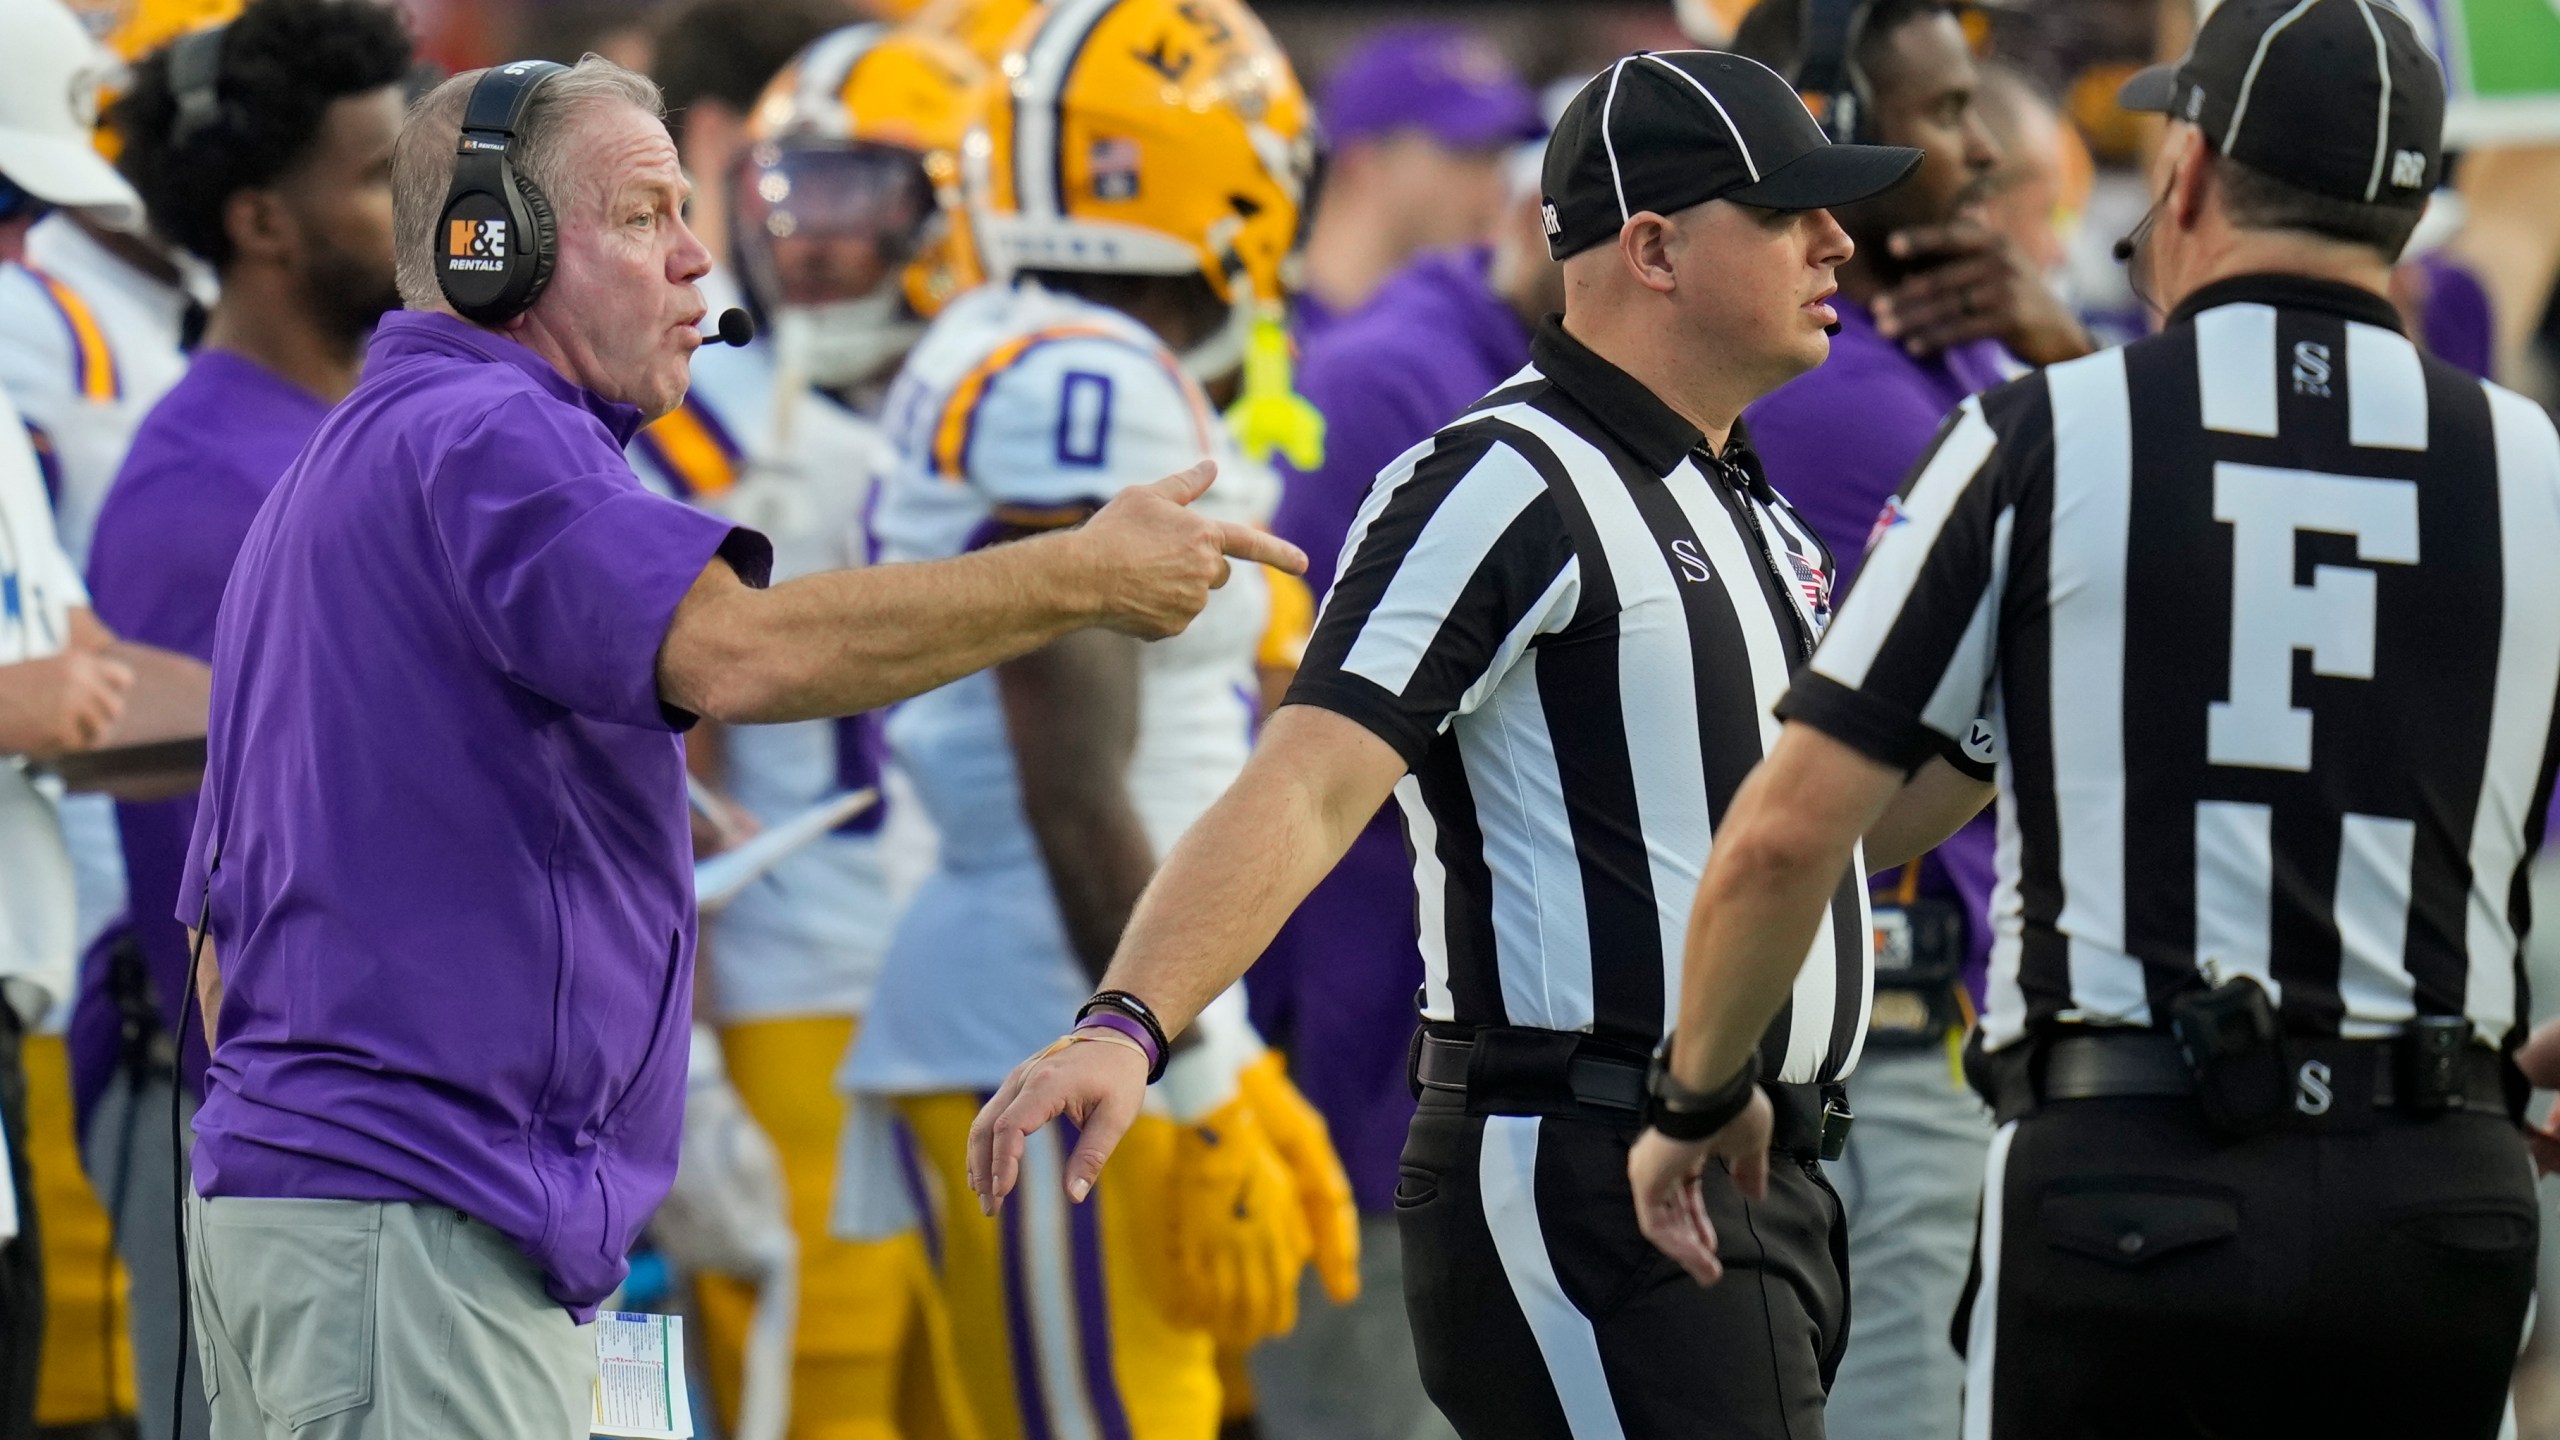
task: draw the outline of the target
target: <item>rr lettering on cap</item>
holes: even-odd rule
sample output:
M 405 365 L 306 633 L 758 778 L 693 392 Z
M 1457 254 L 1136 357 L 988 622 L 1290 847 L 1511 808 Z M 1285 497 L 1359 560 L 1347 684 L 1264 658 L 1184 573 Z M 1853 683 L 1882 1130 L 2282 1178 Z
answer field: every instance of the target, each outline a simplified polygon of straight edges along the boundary
M 2391 181 L 2396 188 L 2415 189 L 2423 183 L 2427 166 L 2426 158 L 2422 152 L 2411 150 L 2399 150 L 2394 153 L 2391 170 Z
M 1562 228 L 1556 206 L 1551 202 L 1541 202 L 1541 217 L 1544 233 L 1551 238 L 1560 235 Z

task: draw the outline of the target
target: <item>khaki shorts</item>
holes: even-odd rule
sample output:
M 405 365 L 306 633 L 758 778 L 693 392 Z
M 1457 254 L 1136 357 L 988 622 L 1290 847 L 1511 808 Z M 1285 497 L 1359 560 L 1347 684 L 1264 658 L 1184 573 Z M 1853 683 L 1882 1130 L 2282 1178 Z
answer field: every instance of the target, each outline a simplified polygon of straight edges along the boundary
M 195 1197 L 188 1194 L 189 1256 L 197 1349 L 218 1440 L 582 1440 L 590 1431 L 594 1366 L 592 1334 L 545 1294 L 537 1267 L 493 1230 L 449 1208 L 390 1202 Z

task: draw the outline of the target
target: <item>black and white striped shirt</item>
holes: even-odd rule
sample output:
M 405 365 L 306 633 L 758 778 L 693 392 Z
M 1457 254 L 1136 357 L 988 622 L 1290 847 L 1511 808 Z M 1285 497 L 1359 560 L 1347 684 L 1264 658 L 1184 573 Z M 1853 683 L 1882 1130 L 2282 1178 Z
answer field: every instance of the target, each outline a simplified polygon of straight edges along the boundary
M 1341 712 L 1394 745 L 1412 769 L 1397 788 L 1416 862 L 1426 1021 L 1586 1032 L 1636 1051 L 1650 1050 L 1675 1017 L 1687 920 L 1717 821 L 1778 730 L 1771 710 L 1828 618 L 1831 557 L 1764 477 L 1738 436 L 1720 459 L 1668 405 L 1550 322 L 1535 339 L 1531 365 L 1381 474 L 1349 533 L 1340 570 L 1288 700 Z M 1764 1042 L 1764 1074 L 1790 1082 L 1837 1079 L 1856 1063 L 1871 994 L 1870 920 L 1859 875 L 1845 872 L 1791 999 Z
M 2540 408 L 2420 353 L 2380 296 L 2323 281 L 2254 275 L 2207 286 L 2154 338 L 2055 367 L 1965 403 L 1914 476 L 1824 646 L 1781 712 L 1888 760 L 1965 726 L 1989 692 L 2005 741 L 1986 1043 L 1995 1049 L 2048 1022 L 2163 1024 L 2166 999 L 2205 976 L 2254 975 L 2274 993 L 2292 1034 L 2390 1034 L 2417 1014 L 2468 1016 L 2482 1041 L 2498 1043 L 2523 1014 L 2524 865 L 2538 841 L 2552 781 L 2554 698 L 2560 687 L 2560 440 Z

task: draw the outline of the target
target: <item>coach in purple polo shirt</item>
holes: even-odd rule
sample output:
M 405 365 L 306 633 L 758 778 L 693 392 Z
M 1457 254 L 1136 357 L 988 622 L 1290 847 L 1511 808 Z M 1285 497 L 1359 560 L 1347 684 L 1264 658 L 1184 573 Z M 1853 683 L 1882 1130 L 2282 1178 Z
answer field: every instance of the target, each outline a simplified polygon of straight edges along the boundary
M 210 937 L 200 974 L 215 1041 L 193 1159 L 192 1272 L 217 1437 L 585 1436 L 593 1353 L 580 1326 L 625 1275 L 625 1249 L 665 1192 L 677 1158 L 695 931 L 680 733 L 699 715 L 749 724 L 867 711 L 1100 622 L 1149 636 L 1180 631 L 1226 573 L 1226 554 L 1302 566 L 1292 546 L 1189 513 L 1207 467 L 1126 494 L 1078 530 L 939 563 L 820 574 L 763 590 L 771 550 L 762 537 L 641 489 L 621 455 L 635 427 L 681 401 L 709 257 L 681 220 L 686 185 L 651 82 L 593 57 L 541 82 L 508 153 L 556 214 L 555 268 L 528 311 L 491 328 L 465 322 L 446 307 L 432 259 L 473 73 L 447 81 L 411 111 L 392 162 L 397 269 L 408 312 L 384 320 L 359 383 L 280 481 L 245 540 L 217 624 L 208 768 L 177 915 Z
M 1851 586 L 1872 530 L 1954 406 L 2016 369 L 2006 350 L 2044 364 L 2086 352 L 2088 340 L 2020 254 L 1970 211 L 1996 177 L 2000 156 L 1974 102 L 1976 75 L 1954 8 L 1943 0 L 1867 0 L 1855 55 L 1869 101 L 1859 138 L 1923 149 L 1922 165 L 1894 192 L 1835 212 L 1857 252 L 1838 272 L 1838 327 L 1827 361 L 1745 410 L 1751 441 L 1767 472 L 1838 557 L 1838 587 Z M 1854 1332 L 1824 1410 L 1831 1440 L 1955 1440 L 1963 1370 L 1947 1335 L 1968 1268 L 1990 1119 L 1950 1063 L 1948 1032 L 1963 1026 L 1954 971 L 1978 987 L 1991 940 L 1994 828 L 1986 813 L 1912 867 L 1876 877 L 1877 993 L 1866 1049 L 1849 1089 L 1858 1120 L 1843 1158 L 1827 1168 L 1848 1217 Z M 1803 0 L 1763 0 L 1741 25 L 1735 48 L 1791 74 Z

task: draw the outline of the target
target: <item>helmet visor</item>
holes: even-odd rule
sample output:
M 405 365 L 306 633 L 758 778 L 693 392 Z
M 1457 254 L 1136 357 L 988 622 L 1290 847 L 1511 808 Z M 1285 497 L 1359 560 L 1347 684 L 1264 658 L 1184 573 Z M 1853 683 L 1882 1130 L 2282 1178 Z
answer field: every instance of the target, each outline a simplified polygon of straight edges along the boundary
M 896 282 L 929 242 L 939 217 L 933 189 L 918 153 L 893 146 L 869 144 L 822 148 L 790 148 L 769 142 L 752 147 L 742 160 L 736 186 L 736 248 L 747 283 L 768 315 L 786 306 L 813 306 L 865 298 Z

